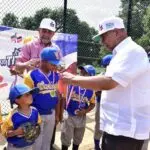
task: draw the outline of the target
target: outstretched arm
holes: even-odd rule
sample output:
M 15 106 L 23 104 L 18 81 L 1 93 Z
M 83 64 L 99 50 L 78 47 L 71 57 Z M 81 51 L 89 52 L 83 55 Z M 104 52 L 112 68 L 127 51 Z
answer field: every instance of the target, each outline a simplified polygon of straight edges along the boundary
M 67 72 L 65 72 L 61 74 L 61 78 L 63 81 L 64 82 L 68 84 L 76 85 L 80 86 L 84 88 L 91 89 L 96 91 L 101 90 L 109 90 L 114 88 L 119 85 L 118 84 L 116 81 L 115 81 L 110 77 L 108 77 L 101 75 L 87 77 L 81 76 L 77 76 Z

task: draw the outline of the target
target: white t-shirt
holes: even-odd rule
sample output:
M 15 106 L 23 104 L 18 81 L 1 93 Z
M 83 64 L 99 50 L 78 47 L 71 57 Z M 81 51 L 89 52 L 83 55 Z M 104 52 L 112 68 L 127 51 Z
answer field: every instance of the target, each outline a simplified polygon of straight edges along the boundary
M 115 135 L 120 135 L 129 137 L 137 139 L 148 139 L 150 130 L 150 66 L 149 61 L 147 55 L 145 51 L 142 47 L 138 45 L 129 37 L 124 40 L 113 50 L 114 56 L 106 70 L 105 76 L 112 77 L 112 79 L 119 83 L 117 87 L 111 90 L 102 92 L 101 100 L 100 119 L 100 129 L 110 134 Z

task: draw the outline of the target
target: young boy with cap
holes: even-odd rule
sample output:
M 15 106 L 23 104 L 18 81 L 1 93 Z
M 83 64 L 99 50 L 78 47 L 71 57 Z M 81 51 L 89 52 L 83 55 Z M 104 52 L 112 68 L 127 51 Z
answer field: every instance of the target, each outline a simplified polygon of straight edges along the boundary
M 100 129 L 100 105 L 101 95 L 101 91 L 98 91 L 94 94 L 96 94 L 96 102 L 95 117 L 95 123 L 94 136 L 94 140 L 95 150 L 100 150 L 100 139 L 102 136 L 102 131 Z M 103 57 L 101 62 L 100 65 L 101 66 L 105 68 L 108 66 L 112 58 L 112 54 L 109 54 Z M 104 72 L 100 73 L 103 74 L 104 74 Z
M 34 87 L 38 87 L 40 91 L 34 98 L 33 104 L 32 105 L 37 108 L 42 118 L 41 131 L 41 133 L 34 146 L 34 150 L 50 150 L 50 144 L 55 124 L 55 120 L 57 123 L 59 120 L 59 103 L 60 103 L 58 99 L 59 94 L 57 90 L 57 86 L 59 78 L 57 71 L 60 68 L 58 68 L 61 64 L 61 62 L 59 56 L 59 52 L 56 48 L 52 47 L 47 47 L 42 50 L 40 56 L 40 66 L 39 68 L 29 72 L 25 77 L 23 82 L 32 88 Z
M 36 108 L 30 106 L 32 102 L 32 94 L 35 94 L 39 92 L 38 88 L 31 89 L 27 86 L 23 84 L 19 84 L 14 86 L 10 89 L 9 97 L 11 104 L 16 104 L 17 106 L 16 108 L 11 111 L 6 119 L 3 123 L 1 127 L 2 131 L 2 133 L 7 139 L 8 144 L 7 149 L 8 150 L 32 150 L 32 146 L 35 141 L 34 140 L 30 141 L 30 142 L 25 139 L 25 133 L 24 129 L 22 125 L 26 123 L 29 123 L 33 125 L 39 124 L 41 123 L 41 119 L 38 112 Z
M 93 109 L 95 105 L 95 96 L 94 91 L 87 89 L 82 88 L 78 86 L 76 86 L 68 85 L 66 92 L 66 107 L 64 111 L 64 120 L 62 124 L 61 138 L 62 146 L 62 150 L 67 150 L 71 143 L 72 138 L 73 140 L 73 150 L 78 150 L 79 146 L 82 141 L 84 134 L 85 130 L 86 118 L 86 113 L 87 113 Z M 86 76 L 94 76 L 95 74 L 95 68 L 91 65 L 87 65 L 85 66 L 81 66 L 79 67 L 81 75 Z

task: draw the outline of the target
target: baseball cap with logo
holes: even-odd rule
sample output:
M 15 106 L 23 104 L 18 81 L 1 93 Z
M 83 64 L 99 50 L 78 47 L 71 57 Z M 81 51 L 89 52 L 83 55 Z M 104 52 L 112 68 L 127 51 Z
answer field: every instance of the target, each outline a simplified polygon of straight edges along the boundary
M 54 32 L 56 31 L 56 25 L 55 21 L 49 18 L 46 18 L 42 19 L 42 20 L 40 24 L 39 28 L 46 29 L 47 29 Z
M 47 48 L 43 48 L 43 50 L 41 52 L 40 57 L 41 55 L 41 60 L 48 61 L 50 63 L 58 66 L 62 64 L 62 61 L 60 60 L 61 56 L 60 58 L 60 52 L 57 48 L 53 47 L 45 47 Z
M 31 89 L 27 86 L 24 84 L 18 84 L 14 86 L 10 89 L 9 97 L 9 101 L 10 99 L 11 104 L 14 104 L 17 98 L 27 93 L 33 94 L 37 94 L 39 92 L 39 88 L 35 88 Z
M 99 34 L 98 34 L 95 36 L 93 38 L 94 41 L 99 42 L 100 38 L 101 35 L 109 31 L 116 29 L 124 29 L 125 28 L 124 24 L 123 19 L 122 19 L 118 17 L 110 17 L 112 18 L 108 18 L 103 20 L 99 23 Z

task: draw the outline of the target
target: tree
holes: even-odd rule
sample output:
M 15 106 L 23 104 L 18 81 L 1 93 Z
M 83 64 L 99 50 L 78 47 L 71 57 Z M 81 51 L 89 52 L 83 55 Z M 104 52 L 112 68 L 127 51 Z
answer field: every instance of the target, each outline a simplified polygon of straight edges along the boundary
M 26 17 L 22 18 L 22 19 L 20 24 L 21 28 L 31 30 L 35 30 L 37 26 L 36 25 L 33 17 Z
M 17 27 L 15 28 L 19 27 L 19 23 L 17 15 L 16 17 L 14 13 L 9 13 L 5 15 L 5 16 L 2 20 L 2 25 L 5 25 L 11 27 Z
M 136 40 L 140 39 L 143 34 L 143 32 L 144 32 L 142 19 L 146 12 L 146 9 L 147 7 L 150 3 L 150 1 L 148 0 L 132 0 L 133 2 L 132 16 L 131 25 L 131 36 L 132 36 L 134 40 Z M 123 18 L 125 22 L 126 23 L 127 23 L 128 7 L 128 0 L 121 0 L 122 4 L 121 6 L 122 10 L 119 14 L 119 16 Z
M 148 51 L 150 51 L 150 6 L 149 6 L 146 11 L 146 13 L 143 18 L 142 23 L 143 21 L 143 28 L 144 32 L 142 36 L 138 41 L 140 45 L 141 45 Z

